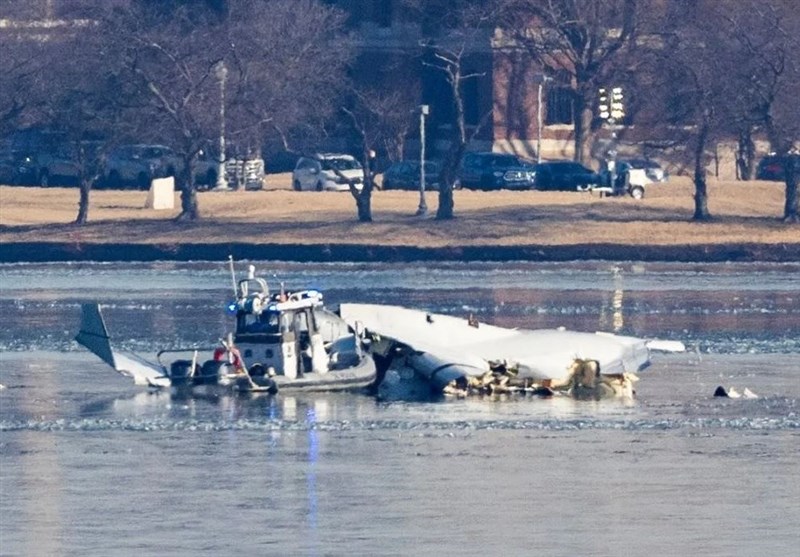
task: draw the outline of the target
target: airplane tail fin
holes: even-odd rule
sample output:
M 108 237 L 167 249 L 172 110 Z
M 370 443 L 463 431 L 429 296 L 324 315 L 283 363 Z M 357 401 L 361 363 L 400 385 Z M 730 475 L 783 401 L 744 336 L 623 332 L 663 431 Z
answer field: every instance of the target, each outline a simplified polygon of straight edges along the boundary
M 162 383 L 165 377 L 164 371 L 162 367 L 133 354 L 127 355 L 115 352 L 111 345 L 110 338 L 100 310 L 99 303 L 84 303 L 82 307 L 80 329 L 75 340 L 121 374 L 133 378 L 136 385 L 149 385 Z
M 82 307 L 80 330 L 75 340 L 113 368 L 117 369 L 113 351 L 110 344 L 110 339 L 98 303 L 84 303 Z

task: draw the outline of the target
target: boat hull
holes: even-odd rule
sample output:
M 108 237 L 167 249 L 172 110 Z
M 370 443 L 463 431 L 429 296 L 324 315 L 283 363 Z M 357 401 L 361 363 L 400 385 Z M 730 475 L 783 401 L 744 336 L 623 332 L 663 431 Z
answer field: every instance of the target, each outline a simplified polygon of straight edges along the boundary
M 193 394 L 201 396 L 218 395 L 235 392 L 244 393 L 262 393 L 273 394 L 285 391 L 291 392 L 310 391 L 344 391 L 361 389 L 373 386 L 376 380 L 377 372 L 375 361 L 371 356 L 364 354 L 357 364 L 346 368 L 329 371 L 325 373 L 308 372 L 293 378 L 277 375 L 270 377 L 262 375 L 249 375 L 242 372 L 236 372 L 231 366 L 212 361 L 207 362 L 201 369 L 216 370 L 216 375 L 196 375 L 192 377 L 172 377 L 171 390 L 188 395 Z M 173 371 L 184 366 L 172 366 Z
M 345 369 L 333 370 L 323 373 L 305 373 L 293 379 L 280 376 L 273 377 L 279 392 L 288 391 L 335 391 L 356 390 L 370 387 L 376 382 L 377 370 L 373 358 L 365 355 L 357 365 Z

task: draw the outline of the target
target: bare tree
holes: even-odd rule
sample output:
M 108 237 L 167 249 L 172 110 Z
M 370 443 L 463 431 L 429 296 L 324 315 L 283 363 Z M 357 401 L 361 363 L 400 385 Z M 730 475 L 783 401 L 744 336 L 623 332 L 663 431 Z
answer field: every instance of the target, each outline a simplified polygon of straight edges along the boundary
M 647 60 L 638 79 L 640 103 L 636 126 L 649 131 L 649 140 L 659 140 L 666 146 L 684 151 L 692 170 L 695 189 L 693 219 L 701 221 L 712 219 L 708 206 L 707 169 L 712 148 L 720 140 L 736 136 L 740 132 L 747 103 L 743 98 L 736 100 L 743 87 L 740 52 L 735 49 L 730 36 L 730 27 L 722 16 L 725 11 L 724 3 L 713 0 L 676 0 L 668 4 L 669 10 L 658 25 L 642 30 L 641 38 L 642 46 L 636 54 Z
M 218 134 L 220 113 L 219 85 L 221 65 L 230 51 L 229 31 L 223 17 L 212 10 L 204 10 L 185 4 L 175 4 L 170 11 L 163 12 L 164 6 L 145 2 L 135 2 L 128 8 L 115 9 L 102 23 L 101 28 L 109 54 L 118 61 L 120 70 L 118 75 L 126 98 L 132 99 L 130 110 L 139 123 L 139 137 L 170 141 L 184 158 L 178 182 L 181 191 L 181 212 L 178 219 L 195 219 L 199 217 L 193 169 L 196 158 L 208 139 Z
M 462 42 L 454 47 L 439 45 L 432 47 L 432 61 L 425 64 L 441 72 L 450 87 L 454 109 L 453 126 L 453 132 L 450 138 L 448 150 L 443 161 L 439 183 L 439 201 L 437 209 L 436 218 L 440 220 L 452 219 L 454 215 L 454 208 L 453 189 L 457 176 L 458 169 L 469 142 L 479 131 L 481 126 L 492 112 L 485 114 L 469 135 L 467 130 L 462 87 L 465 80 L 479 78 L 482 74 L 475 73 L 463 73 L 463 60 L 466 44 Z
M 48 66 L 51 62 L 52 48 L 46 36 L 41 36 L 33 32 L 34 26 L 31 18 L 39 14 L 24 2 L 16 2 L 0 8 L 0 19 L 5 19 L 6 24 L 0 33 L 0 112 L 0 135 L 4 135 L 13 129 L 34 123 L 40 118 L 37 112 L 46 101 L 48 97 L 46 74 Z
M 405 89 L 388 89 L 384 86 L 368 85 L 362 89 L 356 88 L 352 91 L 353 107 L 343 107 L 360 139 L 362 150 L 362 161 L 366 180 L 359 191 L 351 181 L 350 191 L 356 201 L 358 218 L 363 222 L 372 222 L 371 195 L 374 185 L 375 164 L 374 156 L 379 145 L 402 140 L 413 122 L 413 110 L 416 104 L 416 95 L 412 98 Z
M 0 131 L 3 135 L 15 127 L 22 118 L 25 109 L 30 107 L 31 89 L 30 85 L 26 84 L 36 72 L 35 63 L 42 59 L 31 51 L 34 49 L 24 49 L 18 44 L 10 44 L 6 43 L 2 47 L 4 54 L 0 59 Z
M 723 9 L 718 10 L 722 25 L 729 30 L 731 42 L 730 48 L 737 53 L 738 63 L 727 69 L 729 73 L 728 80 L 738 83 L 727 99 L 728 113 L 738 135 L 737 164 L 737 177 L 747 180 L 752 178 L 755 162 L 755 136 L 765 131 L 770 134 L 770 112 L 778 91 L 785 80 L 787 58 L 791 56 L 788 43 L 789 33 L 781 32 L 781 24 L 788 13 L 781 13 L 789 5 L 783 0 L 777 0 L 764 2 L 759 0 L 722 0 Z
M 490 78 L 485 71 L 474 71 L 470 69 L 469 58 L 490 48 L 492 35 L 497 22 L 498 12 L 494 2 L 474 2 L 464 0 L 444 6 L 438 2 L 434 11 L 438 19 L 429 19 L 425 36 L 420 43 L 423 48 L 423 65 L 432 70 L 443 79 L 451 96 L 452 116 L 449 126 L 448 148 L 443 159 L 439 180 L 438 206 L 435 219 L 445 220 L 454 218 L 453 188 L 456 181 L 459 166 L 468 145 L 477 135 L 492 113 L 491 107 L 479 115 L 475 124 L 468 127 L 465 105 L 464 87 L 469 81 Z
M 800 15 L 794 2 L 790 0 L 750 0 L 735 3 L 725 15 L 731 27 L 731 33 L 745 62 L 741 62 L 739 68 L 745 67 L 747 72 L 741 82 L 740 91 L 745 91 L 750 113 L 766 133 L 773 151 L 785 157 L 786 194 L 783 219 L 788 223 L 800 223 L 798 184 L 800 177 L 800 104 L 797 93 L 800 89 L 800 63 L 797 59 L 800 42 L 797 32 L 800 27 Z
M 641 14 L 636 0 L 504 0 L 503 26 L 515 43 L 526 50 L 545 69 L 567 76 L 560 85 L 573 90 L 574 147 L 576 161 L 587 162 L 591 151 L 592 125 L 596 117 L 595 111 L 599 87 L 608 87 L 611 76 L 620 69 L 622 57 L 635 41 L 637 36 L 637 27 Z
M 377 150 L 383 152 L 389 161 L 396 162 L 405 158 L 406 144 L 409 135 L 418 127 L 418 119 L 414 117 L 418 112 L 418 108 L 420 104 L 421 90 L 418 76 L 413 76 L 396 65 L 390 65 L 379 81 L 379 86 L 370 86 L 366 89 L 373 97 L 377 119 L 375 124 L 379 129 L 375 145 Z
M 315 0 L 232 0 L 220 3 L 179 2 L 168 4 L 140 0 L 127 9 L 118 9 L 106 22 L 105 30 L 120 61 L 121 77 L 128 89 L 144 101 L 134 110 L 146 125 L 142 127 L 140 135 L 170 140 L 184 158 L 180 178 L 182 209 L 179 219 L 194 219 L 199 217 L 193 169 L 198 153 L 223 133 L 237 144 L 260 150 L 267 129 L 283 132 L 303 123 L 320 121 L 333 112 L 338 93 L 346 84 L 344 67 L 350 52 L 349 44 L 342 36 L 343 17 L 340 12 Z
M 1 60 L 7 65 L 0 78 L 2 111 L 0 128 L 31 128 L 49 139 L 46 145 L 41 145 L 43 161 L 58 160 L 66 156 L 77 167 L 80 197 L 76 224 L 83 224 L 88 220 L 89 192 L 98 174 L 103 145 L 98 139 L 120 129 L 121 123 L 111 105 L 117 97 L 115 88 L 108 82 L 106 60 L 97 56 L 99 45 L 92 26 L 96 19 L 53 19 L 57 14 L 45 4 L 18 3 L 16 10 L 2 15 L 10 16 L 9 25 L 15 32 L 2 36 L 6 43 L 4 51 L 12 55 Z M 44 161 L 44 167 L 36 168 L 38 180 L 47 180 L 51 170 Z
M 72 53 L 68 64 L 53 64 L 50 69 L 49 79 L 53 93 L 46 106 L 47 112 L 46 120 L 49 125 L 65 134 L 73 163 L 77 165 L 80 194 L 78 212 L 74 224 L 84 225 L 89 219 L 90 195 L 93 185 L 100 180 L 103 170 L 103 162 L 109 150 L 132 131 L 124 110 L 125 101 L 118 93 L 118 83 L 109 64 L 113 60 L 97 57 L 98 50 L 102 48 L 101 36 L 93 33 L 76 33 L 55 47 L 61 49 L 67 48 Z
M 340 115 L 341 99 L 349 89 L 348 65 L 354 54 L 354 45 L 345 33 L 345 13 L 316 0 L 228 0 L 232 50 L 229 58 L 231 68 L 238 76 L 236 85 L 231 88 L 230 117 L 235 124 L 230 134 L 238 141 L 260 145 L 266 140 L 271 143 L 281 143 L 286 150 L 303 152 L 302 137 L 319 138 L 332 117 Z
M 685 148 L 690 157 L 695 187 L 693 219 L 710 220 L 706 179 L 711 150 L 717 142 L 739 137 L 745 151 L 751 149 L 752 134 L 761 128 L 774 137 L 773 115 L 786 106 L 797 106 L 786 54 L 786 46 L 777 44 L 779 17 L 764 3 L 733 0 L 675 0 L 669 4 L 670 11 L 657 27 L 650 28 L 641 36 L 647 48 L 638 50 L 637 55 L 649 60 L 639 81 L 642 105 L 637 122 L 640 128 L 649 129 L 651 139 L 658 137 L 668 146 Z M 790 145 L 792 114 L 796 109 L 778 118 L 780 122 L 788 127 L 777 133 L 785 139 L 776 141 L 786 153 Z M 777 100 L 785 89 L 784 101 Z M 792 188 L 787 186 L 787 197 Z

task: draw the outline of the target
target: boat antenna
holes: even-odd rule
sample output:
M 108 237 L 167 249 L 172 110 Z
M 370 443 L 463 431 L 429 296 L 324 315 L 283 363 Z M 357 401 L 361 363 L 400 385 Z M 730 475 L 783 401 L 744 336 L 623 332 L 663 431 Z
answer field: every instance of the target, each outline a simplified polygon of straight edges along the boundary
M 235 298 L 238 294 L 236 284 L 236 278 L 234 268 L 234 263 L 233 256 L 229 254 L 229 265 L 232 281 L 233 289 L 233 291 Z

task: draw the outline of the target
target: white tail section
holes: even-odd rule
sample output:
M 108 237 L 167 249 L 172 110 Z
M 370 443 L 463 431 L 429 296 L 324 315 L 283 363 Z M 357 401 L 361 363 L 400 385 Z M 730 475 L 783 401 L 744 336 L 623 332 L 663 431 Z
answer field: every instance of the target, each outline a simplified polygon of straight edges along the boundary
M 100 309 L 98 304 L 82 304 L 82 311 L 80 329 L 78 335 L 74 338 L 77 342 L 85 347 L 113 368 L 117 368 L 114 358 L 114 355 L 110 345 L 110 339 L 101 314 Z
M 159 365 L 148 361 L 134 354 L 123 354 L 114 351 L 98 304 L 94 303 L 82 304 L 82 311 L 80 329 L 75 340 L 121 374 L 133 378 L 135 385 L 146 385 L 161 382 L 165 379 L 164 369 Z

